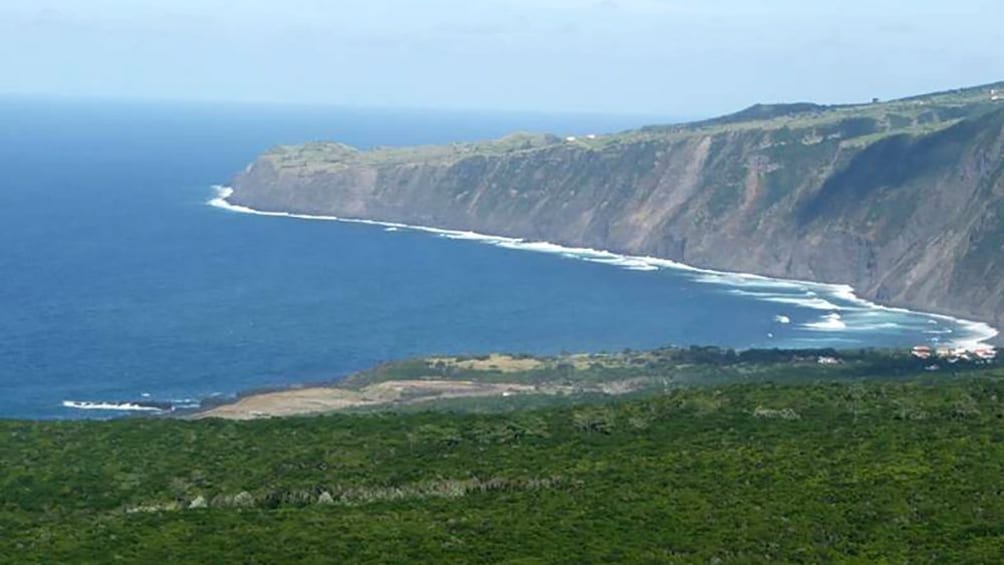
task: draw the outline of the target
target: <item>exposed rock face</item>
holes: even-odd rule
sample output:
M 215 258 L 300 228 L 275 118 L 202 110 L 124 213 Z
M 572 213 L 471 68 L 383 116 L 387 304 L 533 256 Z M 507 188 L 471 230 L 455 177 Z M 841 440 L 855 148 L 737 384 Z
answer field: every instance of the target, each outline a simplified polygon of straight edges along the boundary
M 875 105 L 825 108 L 812 105 L 763 106 L 729 117 L 687 126 L 655 128 L 571 142 L 548 136 L 515 136 L 487 144 L 361 152 L 336 143 L 278 148 L 264 155 L 235 179 L 232 202 L 259 209 L 392 221 L 534 239 L 672 259 L 699 266 L 853 285 L 862 295 L 886 303 L 968 316 L 1000 324 L 1004 309 L 1004 106 L 986 102 L 979 88 Z

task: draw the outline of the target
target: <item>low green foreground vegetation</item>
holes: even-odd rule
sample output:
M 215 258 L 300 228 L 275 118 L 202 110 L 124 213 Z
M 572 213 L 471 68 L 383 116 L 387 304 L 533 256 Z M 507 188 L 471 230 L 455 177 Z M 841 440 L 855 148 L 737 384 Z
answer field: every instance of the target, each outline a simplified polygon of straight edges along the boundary
M 706 386 L 681 386 L 598 402 L 491 413 L 440 411 L 382 412 L 249 421 L 136 419 L 101 422 L 0 422 L 0 562 L 366 562 L 774 562 L 998 562 L 1004 547 L 1004 371 L 987 364 L 958 373 L 921 371 L 885 380 L 851 378 L 718 383 Z

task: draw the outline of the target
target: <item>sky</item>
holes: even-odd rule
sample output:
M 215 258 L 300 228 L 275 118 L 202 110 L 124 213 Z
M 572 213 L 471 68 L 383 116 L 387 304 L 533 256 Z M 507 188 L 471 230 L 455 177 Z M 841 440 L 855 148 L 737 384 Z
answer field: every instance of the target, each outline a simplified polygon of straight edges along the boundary
M 688 0 L 0 0 L 0 94 L 315 104 L 348 106 L 598 113 L 706 117 L 736 110 L 757 102 L 851 102 L 890 98 L 1004 80 L 1004 0 Z

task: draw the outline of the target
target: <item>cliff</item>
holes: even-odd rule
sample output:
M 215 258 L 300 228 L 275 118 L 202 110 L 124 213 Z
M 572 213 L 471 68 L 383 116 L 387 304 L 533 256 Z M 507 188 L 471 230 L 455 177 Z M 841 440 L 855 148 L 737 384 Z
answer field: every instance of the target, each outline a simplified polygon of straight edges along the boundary
M 759 105 L 729 116 L 690 124 L 654 127 L 592 138 L 566 139 L 548 135 L 515 134 L 492 142 L 362 151 L 335 142 L 276 147 L 260 157 L 233 181 L 232 202 L 258 209 L 392 221 L 543 240 L 667 258 L 699 266 L 854 285 L 862 295 L 883 303 L 973 317 L 1001 325 L 1004 311 L 1004 102 L 991 100 L 988 91 L 1003 83 L 872 104 L 831 106 L 809 104 Z

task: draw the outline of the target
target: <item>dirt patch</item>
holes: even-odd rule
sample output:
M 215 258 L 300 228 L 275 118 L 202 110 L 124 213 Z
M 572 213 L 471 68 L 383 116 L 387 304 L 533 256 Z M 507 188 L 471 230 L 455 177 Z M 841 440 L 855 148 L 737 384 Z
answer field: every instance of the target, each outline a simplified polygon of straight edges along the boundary
M 265 417 L 294 415 L 326 412 L 377 403 L 375 399 L 366 398 L 361 392 L 335 388 L 317 387 L 251 395 L 240 399 L 230 404 L 218 406 L 196 415 L 196 418 L 213 417 L 244 420 Z
M 531 385 L 511 383 L 484 383 L 469 381 L 432 380 L 394 380 L 369 385 L 357 391 L 331 387 L 316 387 L 258 394 L 239 399 L 233 403 L 216 407 L 197 414 L 195 418 L 207 418 L 211 417 L 243 420 L 261 418 L 322 413 L 361 407 L 414 403 L 451 398 L 487 396 L 507 396 L 515 394 L 537 393 L 548 394 L 552 392 L 539 390 Z

